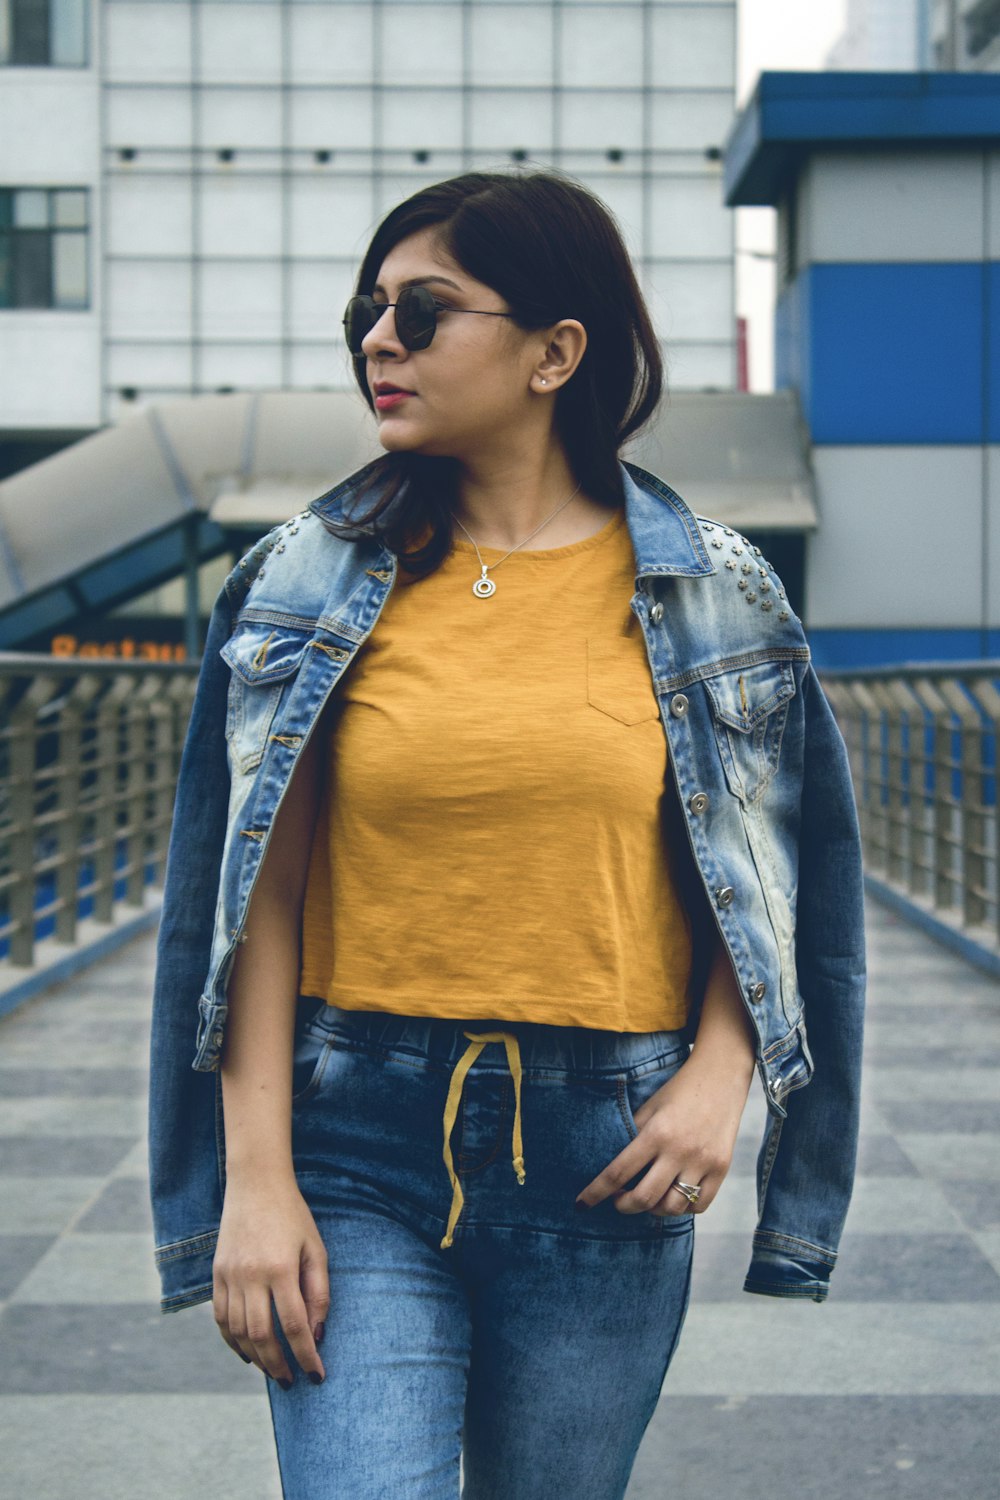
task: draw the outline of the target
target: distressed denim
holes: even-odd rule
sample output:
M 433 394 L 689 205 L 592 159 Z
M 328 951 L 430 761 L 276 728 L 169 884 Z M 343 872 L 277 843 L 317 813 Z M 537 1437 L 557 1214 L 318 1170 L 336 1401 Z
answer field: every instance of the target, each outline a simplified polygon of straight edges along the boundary
M 642 630 L 668 752 L 663 809 L 693 937 L 689 1038 L 696 1032 L 713 946 L 723 941 L 755 1037 L 756 1063 L 768 1113 L 757 1164 L 758 1214 L 744 1290 L 821 1301 L 826 1297 L 852 1190 L 858 1134 L 866 967 L 860 831 L 846 746 L 812 663 L 805 632 L 762 552 L 732 528 L 695 513 L 666 482 L 633 464 L 620 463 L 625 514 L 636 562 L 635 591 L 627 601 Z M 226 1171 L 218 1067 L 228 1013 L 227 985 L 254 887 L 296 760 L 343 676 L 374 629 L 398 574 L 398 558 L 370 531 L 356 540 L 335 537 L 329 523 L 350 519 L 353 491 L 385 460 L 380 458 L 344 479 L 292 521 L 269 532 L 229 573 L 213 608 L 179 775 L 166 868 L 154 987 L 149 1110 L 150 1182 L 162 1308 L 169 1312 L 209 1298 Z
M 461 1452 L 465 1500 L 546 1500 L 565 1491 L 578 1500 L 613 1500 L 622 1496 L 680 1333 L 688 1303 L 694 1222 L 692 1216 L 621 1215 L 609 1198 L 581 1215 L 574 1198 L 637 1134 L 633 1112 L 678 1069 L 689 1051 L 680 1031 L 629 1034 L 525 1022 L 456 1020 L 343 1010 L 314 997 L 300 997 L 293 1073 L 293 1154 L 297 1179 L 328 1250 L 331 1304 L 321 1348 L 328 1378 L 318 1387 L 305 1379 L 283 1339 L 294 1379 L 288 1392 L 266 1378 L 285 1500 L 450 1500 L 458 1495 Z M 444 1158 L 446 1115 L 463 1199 L 449 1245 L 442 1247 L 455 1196 Z M 522 1183 L 513 1164 L 514 1120 L 518 1120 Z M 456 1111 L 447 1109 L 451 1081 L 461 1084 Z M 463 1079 L 455 1070 L 468 1051 L 477 1052 Z M 470 1038 L 495 1037 L 470 1050 Z

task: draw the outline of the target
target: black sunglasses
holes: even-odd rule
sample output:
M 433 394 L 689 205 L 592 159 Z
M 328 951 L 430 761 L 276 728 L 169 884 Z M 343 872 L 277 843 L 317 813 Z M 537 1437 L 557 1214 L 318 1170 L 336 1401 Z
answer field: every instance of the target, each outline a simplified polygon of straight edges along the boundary
M 411 351 L 424 349 L 432 342 L 437 326 L 438 306 L 431 291 L 425 286 L 410 286 L 401 290 L 395 303 L 377 302 L 368 294 L 354 295 L 349 299 L 343 321 L 348 348 L 354 356 L 363 355 L 362 342 L 381 317 L 387 308 L 394 307 L 396 333 L 403 347 Z M 474 312 L 480 315 L 512 317 L 509 313 L 447 307 L 448 312 Z

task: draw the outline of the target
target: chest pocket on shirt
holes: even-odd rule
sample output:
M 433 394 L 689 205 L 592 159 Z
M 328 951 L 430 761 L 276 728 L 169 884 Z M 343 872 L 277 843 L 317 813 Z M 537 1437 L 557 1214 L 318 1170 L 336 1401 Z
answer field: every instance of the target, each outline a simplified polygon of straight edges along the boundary
M 777 769 L 789 703 L 796 691 L 792 664 L 780 661 L 764 661 L 703 679 L 710 698 L 715 735 L 730 789 L 735 795 L 748 802 L 759 799 Z
M 659 707 L 642 641 L 625 637 L 603 636 L 587 639 L 587 692 L 589 705 L 624 724 L 633 725 L 659 717 Z
M 220 650 L 220 654 L 230 667 L 232 673 L 228 692 L 225 736 L 229 746 L 233 767 L 243 773 L 252 771 L 262 759 L 273 719 L 284 688 L 301 666 L 307 646 L 314 637 L 313 631 L 252 620 L 238 623 L 233 633 Z

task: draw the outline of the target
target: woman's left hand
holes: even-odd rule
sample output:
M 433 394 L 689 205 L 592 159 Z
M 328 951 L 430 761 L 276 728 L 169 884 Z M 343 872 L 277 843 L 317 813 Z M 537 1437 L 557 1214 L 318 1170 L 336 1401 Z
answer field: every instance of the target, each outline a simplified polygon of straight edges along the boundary
M 625 1214 L 650 1213 L 660 1216 L 703 1212 L 713 1201 L 729 1169 L 740 1122 L 753 1075 L 752 1058 L 729 1055 L 724 1061 L 715 1053 L 698 1059 L 697 1046 L 677 1072 L 633 1113 L 639 1133 L 578 1196 L 577 1202 L 590 1208 L 612 1195 L 616 1210 Z M 697 1203 L 692 1205 L 674 1185 L 676 1179 L 701 1188 Z M 648 1170 L 630 1191 L 623 1186 L 647 1166 Z

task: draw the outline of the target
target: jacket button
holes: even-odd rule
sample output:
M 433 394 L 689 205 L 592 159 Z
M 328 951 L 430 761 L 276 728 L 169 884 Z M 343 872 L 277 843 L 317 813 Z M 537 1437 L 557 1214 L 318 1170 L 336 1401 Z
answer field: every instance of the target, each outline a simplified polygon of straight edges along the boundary
M 650 611 L 650 619 L 654 624 L 658 624 L 661 620 L 664 612 L 662 603 L 658 601 L 652 607 Z
M 678 693 L 672 698 L 670 707 L 672 714 L 677 717 L 681 717 L 687 713 L 689 705 L 687 697 L 682 693 Z
M 761 1001 L 764 997 L 766 993 L 766 984 L 763 982 L 759 982 L 750 987 L 750 999 L 755 1002 Z
M 688 802 L 689 809 L 692 813 L 699 814 L 703 813 L 707 808 L 709 804 L 708 796 L 704 792 L 699 792 L 692 795 Z
M 730 905 L 734 898 L 734 888 L 730 886 L 716 888 L 715 894 L 717 905 L 721 907 L 726 907 Z

